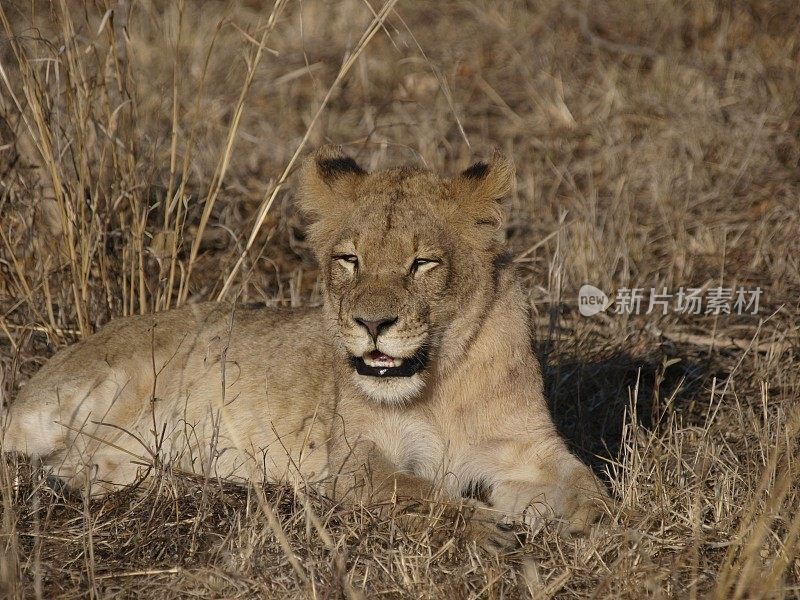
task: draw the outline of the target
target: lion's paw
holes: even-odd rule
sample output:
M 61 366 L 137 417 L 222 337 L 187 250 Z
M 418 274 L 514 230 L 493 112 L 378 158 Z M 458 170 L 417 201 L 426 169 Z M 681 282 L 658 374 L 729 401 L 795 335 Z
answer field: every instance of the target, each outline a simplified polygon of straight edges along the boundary
M 591 528 L 612 511 L 613 501 L 605 487 L 588 468 L 585 467 L 569 480 L 565 495 L 564 504 L 560 516 L 565 522 L 564 532 L 570 535 L 577 536 L 588 534 Z

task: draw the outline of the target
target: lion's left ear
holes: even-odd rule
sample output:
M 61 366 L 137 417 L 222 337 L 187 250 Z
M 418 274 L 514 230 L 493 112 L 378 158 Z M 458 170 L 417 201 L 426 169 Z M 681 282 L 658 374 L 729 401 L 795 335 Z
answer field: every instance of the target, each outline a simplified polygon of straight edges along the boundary
M 313 219 L 317 220 L 345 209 L 355 199 L 356 189 L 368 174 L 352 158 L 344 154 L 340 146 L 324 146 L 304 160 L 298 176 L 298 191 L 296 199 L 299 209 Z
M 454 181 L 454 192 L 460 208 L 466 211 L 474 218 L 477 225 L 498 228 L 502 226 L 503 216 L 499 201 L 511 193 L 514 181 L 515 171 L 513 163 L 496 148 L 488 161 L 477 162 L 462 172 Z

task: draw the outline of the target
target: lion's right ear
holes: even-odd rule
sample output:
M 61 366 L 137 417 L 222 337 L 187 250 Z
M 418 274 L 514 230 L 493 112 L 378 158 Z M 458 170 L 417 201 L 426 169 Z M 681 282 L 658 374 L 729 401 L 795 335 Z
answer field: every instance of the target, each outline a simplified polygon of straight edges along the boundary
M 471 217 L 478 226 L 487 226 L 491 230 L 498 230 L 502 227 L 503 215 L 500 200 L 511 192 L 514 183 L 515 171 L 513 163 L 496 148 L 490 159 L 486 161 L 477 162 L 460 174 L 454 181 L 454 188 L 455 194 L 459 201 L 459 209 Z
M 304 160 L 298 176 L 298 191 L 296 201 L 301 211 L 316 221 L 340 210 L 353 202 L 357 188 L 368 174 L 352 158 L 344 154 L 340 146 L 324 146 Z

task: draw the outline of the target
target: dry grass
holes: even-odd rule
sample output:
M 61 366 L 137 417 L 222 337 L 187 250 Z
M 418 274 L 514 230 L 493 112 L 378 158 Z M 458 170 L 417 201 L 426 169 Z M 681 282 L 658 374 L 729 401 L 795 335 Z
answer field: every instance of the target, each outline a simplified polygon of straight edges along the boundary
M 622 513 L 586 540 L 564 540 L 548 530 L 532 533 L 523 551 L 495 557 L 468 546 L 457 536 L 442 546 L 409 536 L 366 511 L 332 506 L 323 498 L 284 488 L 249 489 L 162 473 L 137 489 L 90 501 L 53 491 L 34 467 L 6 462 L 1 471 L 0 582 L 10 597 L 490 597 L 800 597 L 799 403 L 800 386 L 800 5 L 792 1 L 563 0 L 482 2 L 280 2 L 275 5 L 97 0 L 84 8 L 77 3 L 10 1 L 0 8 L 0 358 L 8 398 L 51 353 L 119 315 L 164 309 L 186 299 L 223 297 L 283 304 L 314 302 L 317 276 L 284 180 L 298 154 L 327 140 L 343 143 L 369 167 L 408 160 L 452 171 L 496 143 L 518 162 L 518 187 L 509 207 L 508 236 L 541 321 L 540 340 L 554 413 L 579 452 L 608 475 Z M 576 314 L 576 290 L 586 281 L 601 288 L 742 285 L 764 289 L 758 316 L 613 316 L 585 319 Z

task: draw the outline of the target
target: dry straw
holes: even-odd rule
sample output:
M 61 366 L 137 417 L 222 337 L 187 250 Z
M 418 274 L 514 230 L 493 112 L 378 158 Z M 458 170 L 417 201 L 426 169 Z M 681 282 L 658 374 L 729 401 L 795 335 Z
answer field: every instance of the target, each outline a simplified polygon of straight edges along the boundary
M 236 299 L 286 306 L 320 299 L 316 270 L 290 199 L 292 170 L 306 151 L 327 141 L 342 143 L 368 168 L 408 161 L 452 172 L 491 146 L 501 146 L 517 163 L 517 188 L 507 203 L 507 239 L 530 297 L 553 415 L 577 452 L 605 475 L 619 504 L 613 517 L 586 539 L 564 539 L 551 527 L 529 532 L 524 549 L 495 555 L 469 545 L 441 507 L 430 509 L 430 531 L 409 532 L 384 511 L 335 505 L 302 483 L 249 487 L 172 469 L 155 458 L 148 439 L 136 457 L 152 475 L 134 488 L 97 500 L 49 486 L 44 472 L 16 456 L 0 464 L 0 586 L 5 597 L 144 597 L 643 598 L 800 598 L 799 412 L 800 148 L 797 91 L 800 87 L 800 7 L 797 3 L 573 2 L 318 2 L 230 3 L 118 1 L 33 3 L 13 0 L 0 5 L 0 394 L 7 403 L 47 357 L 117 316 L 145 313 L 203 299 Z M 764 290 L 757 315 L 577 315 L 576 293 L 584 282 L 603 289 L 739 286 Z

